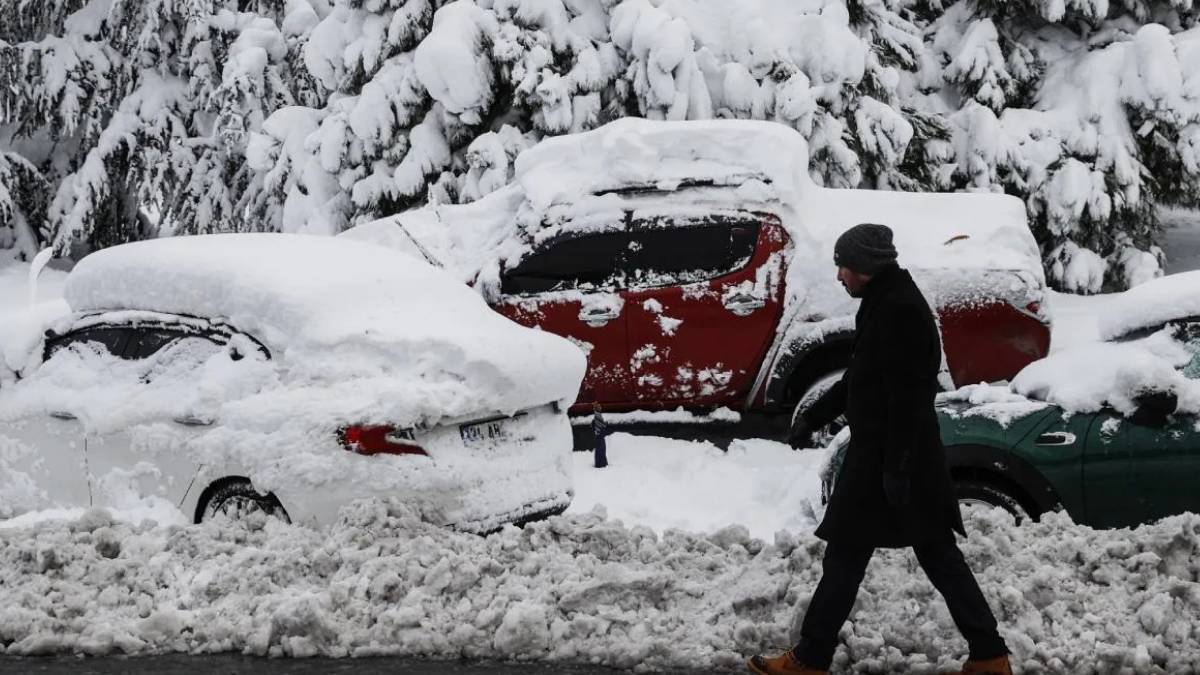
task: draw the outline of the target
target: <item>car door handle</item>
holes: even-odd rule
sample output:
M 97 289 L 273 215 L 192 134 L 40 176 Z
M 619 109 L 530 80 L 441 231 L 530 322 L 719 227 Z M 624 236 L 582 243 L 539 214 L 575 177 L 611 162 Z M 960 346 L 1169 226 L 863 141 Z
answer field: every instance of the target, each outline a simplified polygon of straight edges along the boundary
M 583 308 L 577 318 L 592 327 L 601 327 L 619 316 L 619 310 L 611 308 Z
M 766 303 L 766 298 L 739 292 L 728 296 L 723 299 L 723 306 L 735 314 L 741 316 L 747 315 L 758 309 L 764 307 Z
M 1052 432 L 1040 435 L 1037 440 L 1037 445 L 1042 446 L 1066 446 L 1075 444 L 1077 439 L 1075 434 L 1067 432 Z
M 78 418 L 75 414 L 65 411 L 50 411 L 49 416 L 55 419 L 64 420 L 75 420 Z
M 182 416 L 174 418 L 175 423 L 185 426 L 209 426 L 213 424 L 214 420 L 210 418 L 204 418 L 203 417 L 190 416 Z

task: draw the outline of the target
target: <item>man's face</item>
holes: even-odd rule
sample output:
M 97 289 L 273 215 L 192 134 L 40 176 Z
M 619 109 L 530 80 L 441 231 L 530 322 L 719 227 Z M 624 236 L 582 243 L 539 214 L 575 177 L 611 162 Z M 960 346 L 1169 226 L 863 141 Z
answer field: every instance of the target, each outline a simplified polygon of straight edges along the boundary
M 860 298 L 867 284 L 870 280 L 871 276 L 860 273 L 843 266 L 839 266 L 837 272 L 837 279 L 843 286 L 850 296 L 856 298 Z

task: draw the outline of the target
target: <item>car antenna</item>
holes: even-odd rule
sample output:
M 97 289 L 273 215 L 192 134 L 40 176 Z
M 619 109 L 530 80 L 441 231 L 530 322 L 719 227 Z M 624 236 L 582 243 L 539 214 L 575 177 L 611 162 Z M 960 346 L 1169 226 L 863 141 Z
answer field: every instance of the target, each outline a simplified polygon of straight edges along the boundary
M 397 220 L 396 223 L 414 246 L 426 260 L 430 264 L 436 267 L 444 268 L 443 264 L 430 254 L 426 248 L 408 231 L 405 225 Z M 436 215 L 436 207 L 435 212 Z

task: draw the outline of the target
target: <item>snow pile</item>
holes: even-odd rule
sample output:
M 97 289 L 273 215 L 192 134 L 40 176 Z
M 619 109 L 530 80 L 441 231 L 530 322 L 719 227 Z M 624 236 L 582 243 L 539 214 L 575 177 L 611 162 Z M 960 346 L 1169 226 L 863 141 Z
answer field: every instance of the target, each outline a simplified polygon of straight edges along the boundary
M 517 157 L 515 182 L 520 185 L 533 215 L 545 216 L 554 205 L 574 205 L 582 198 L 609 190 L 641 186 L 656 187 L 668 192 L 684 181 L 710 182 L 735 188 L 750 179 L 764 180 L 774 200 L 794 205 L 811 182 L 807 174 L 808 148 L 803 137 L 788 127 L 774 123 L 744 120 L 719 120 L 680 122 L 657 122 L 627 117 L 588 132 L 546 139 Z
M 821 508 L 819 470 L 830 453 L 824 450 L 796 451 L 784 444 L 763 440 L 734 440 L 726 452 L 711 444 L 616 433 L 607 438 L 608 467 L 595 469 L 591 453 L 575 453 L 575 496 L 568 513 L 585 513 L 597 506 L 605 507 L 609 516 L 629 524 L 645 525 L 660 533 L 670 528 L 712 533 L 727 527 L 729 523 L 744 523 L 752 536 L 768 539 L 778 530 L 812 530 L 818 521 Z M 722 495 L 719 504 L 714 504 L 714 495 Z
M 0 529 L 0 581 L 7 593 L 0 611 L 0 645 L 7 654 L 196 652 L 233 651 L 274 656 L 411 654 L 451 658 L 537 660 L 646 668 L 740 668 L 745 655 L 788 647 L 820 574 L 822 543 L 806 532 L 779 532 L 770 542 L 752 538 L 738 525 L 707 535 L 624 526 L 596 513 L 562 517 L 482 538 L 430 527 L 400 505 L 364 501 L 346 510 L 328 534 L 267 520 L 236 524 L 224 520 L 181 528 L 119 522 L 100 509 L 71 520 Z M 1184 514 L 1132 530 L 1094 531 L 1055 513 L 1017 528 L 1003 511 L 969 510 L 965 517 L 969 537 L 961 546 L 999 620 L 1001 630 L 1023 672 L 1192 672 L 1200 667 L 1200 631 L 1192 618 L 1200 611 L 1200 516 Z M 870 565 L 835 661 L 835 671 L 904 673 L 945 671 L 960 663 L 966 648 L 941 600 L 908 551 L 880 551 Z
M 1188 378 L 1178 369 L 1189 364 L 1197 355 L 1197 345 L 1184 345 L 1173 337 L 1168 329 L 1141 340 L 1119 343 L 1086 343 L 1056 352 L 1027 366 L 1014 378 L 1011 387 L 1018 394 L 1059 406 L 1070 412 L 1095 412 L 1107 405 L 1126 415 L 1132 414 L 1137 408 L 1135 400 L 1139 394 L 1155 391 L 1164 391 L 1177 394 L 1179 412 L 1200 413 L 1200 382 Z

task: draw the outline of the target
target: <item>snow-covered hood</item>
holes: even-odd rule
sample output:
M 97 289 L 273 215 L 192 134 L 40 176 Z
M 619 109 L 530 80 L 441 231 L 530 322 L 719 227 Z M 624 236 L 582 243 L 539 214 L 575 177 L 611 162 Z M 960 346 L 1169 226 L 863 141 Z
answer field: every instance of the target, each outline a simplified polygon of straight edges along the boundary
M 465 397 L 444 399 L 448 414 L 472 414 L 485 410 L 508 411 L 557 400 L 573 401 L 585 367 L 584 355 L 568 341 L 544 332 L 524 328 L 493 312 L 476 294 L 443 271 L 413 257 L 383 248 L 336 238 L 279 234 L 229 234 L 154 240 L 118 246 L 92 254 L 81 261 L 66 281 L 65 297 L 73 312 L 136 310 L 220 318 L 265 343 L 284 370 L 284 380 L 335 385 L 348 378 L 382 376 L 411 382 L 416 397 L 422 386 L 456 384 Z
M 1085 343 L 1060 350 L 1027 366 L 1012 380 L 1012 390 L 1020 395 L 1059 406 L 1069 413 L 1092 413 L 1108 406 L 1128 416 L 1137 409 L 1136 396 L 1149 391 L 1166 391 L 1178 396 L 1178 412 L 1193 414 L 1200 412 L 1200 381 L 1187 377 L 1180 369 L 1197 357 L 1187 346 L 1172 336 L 1167 329 L 1135 341 Z

